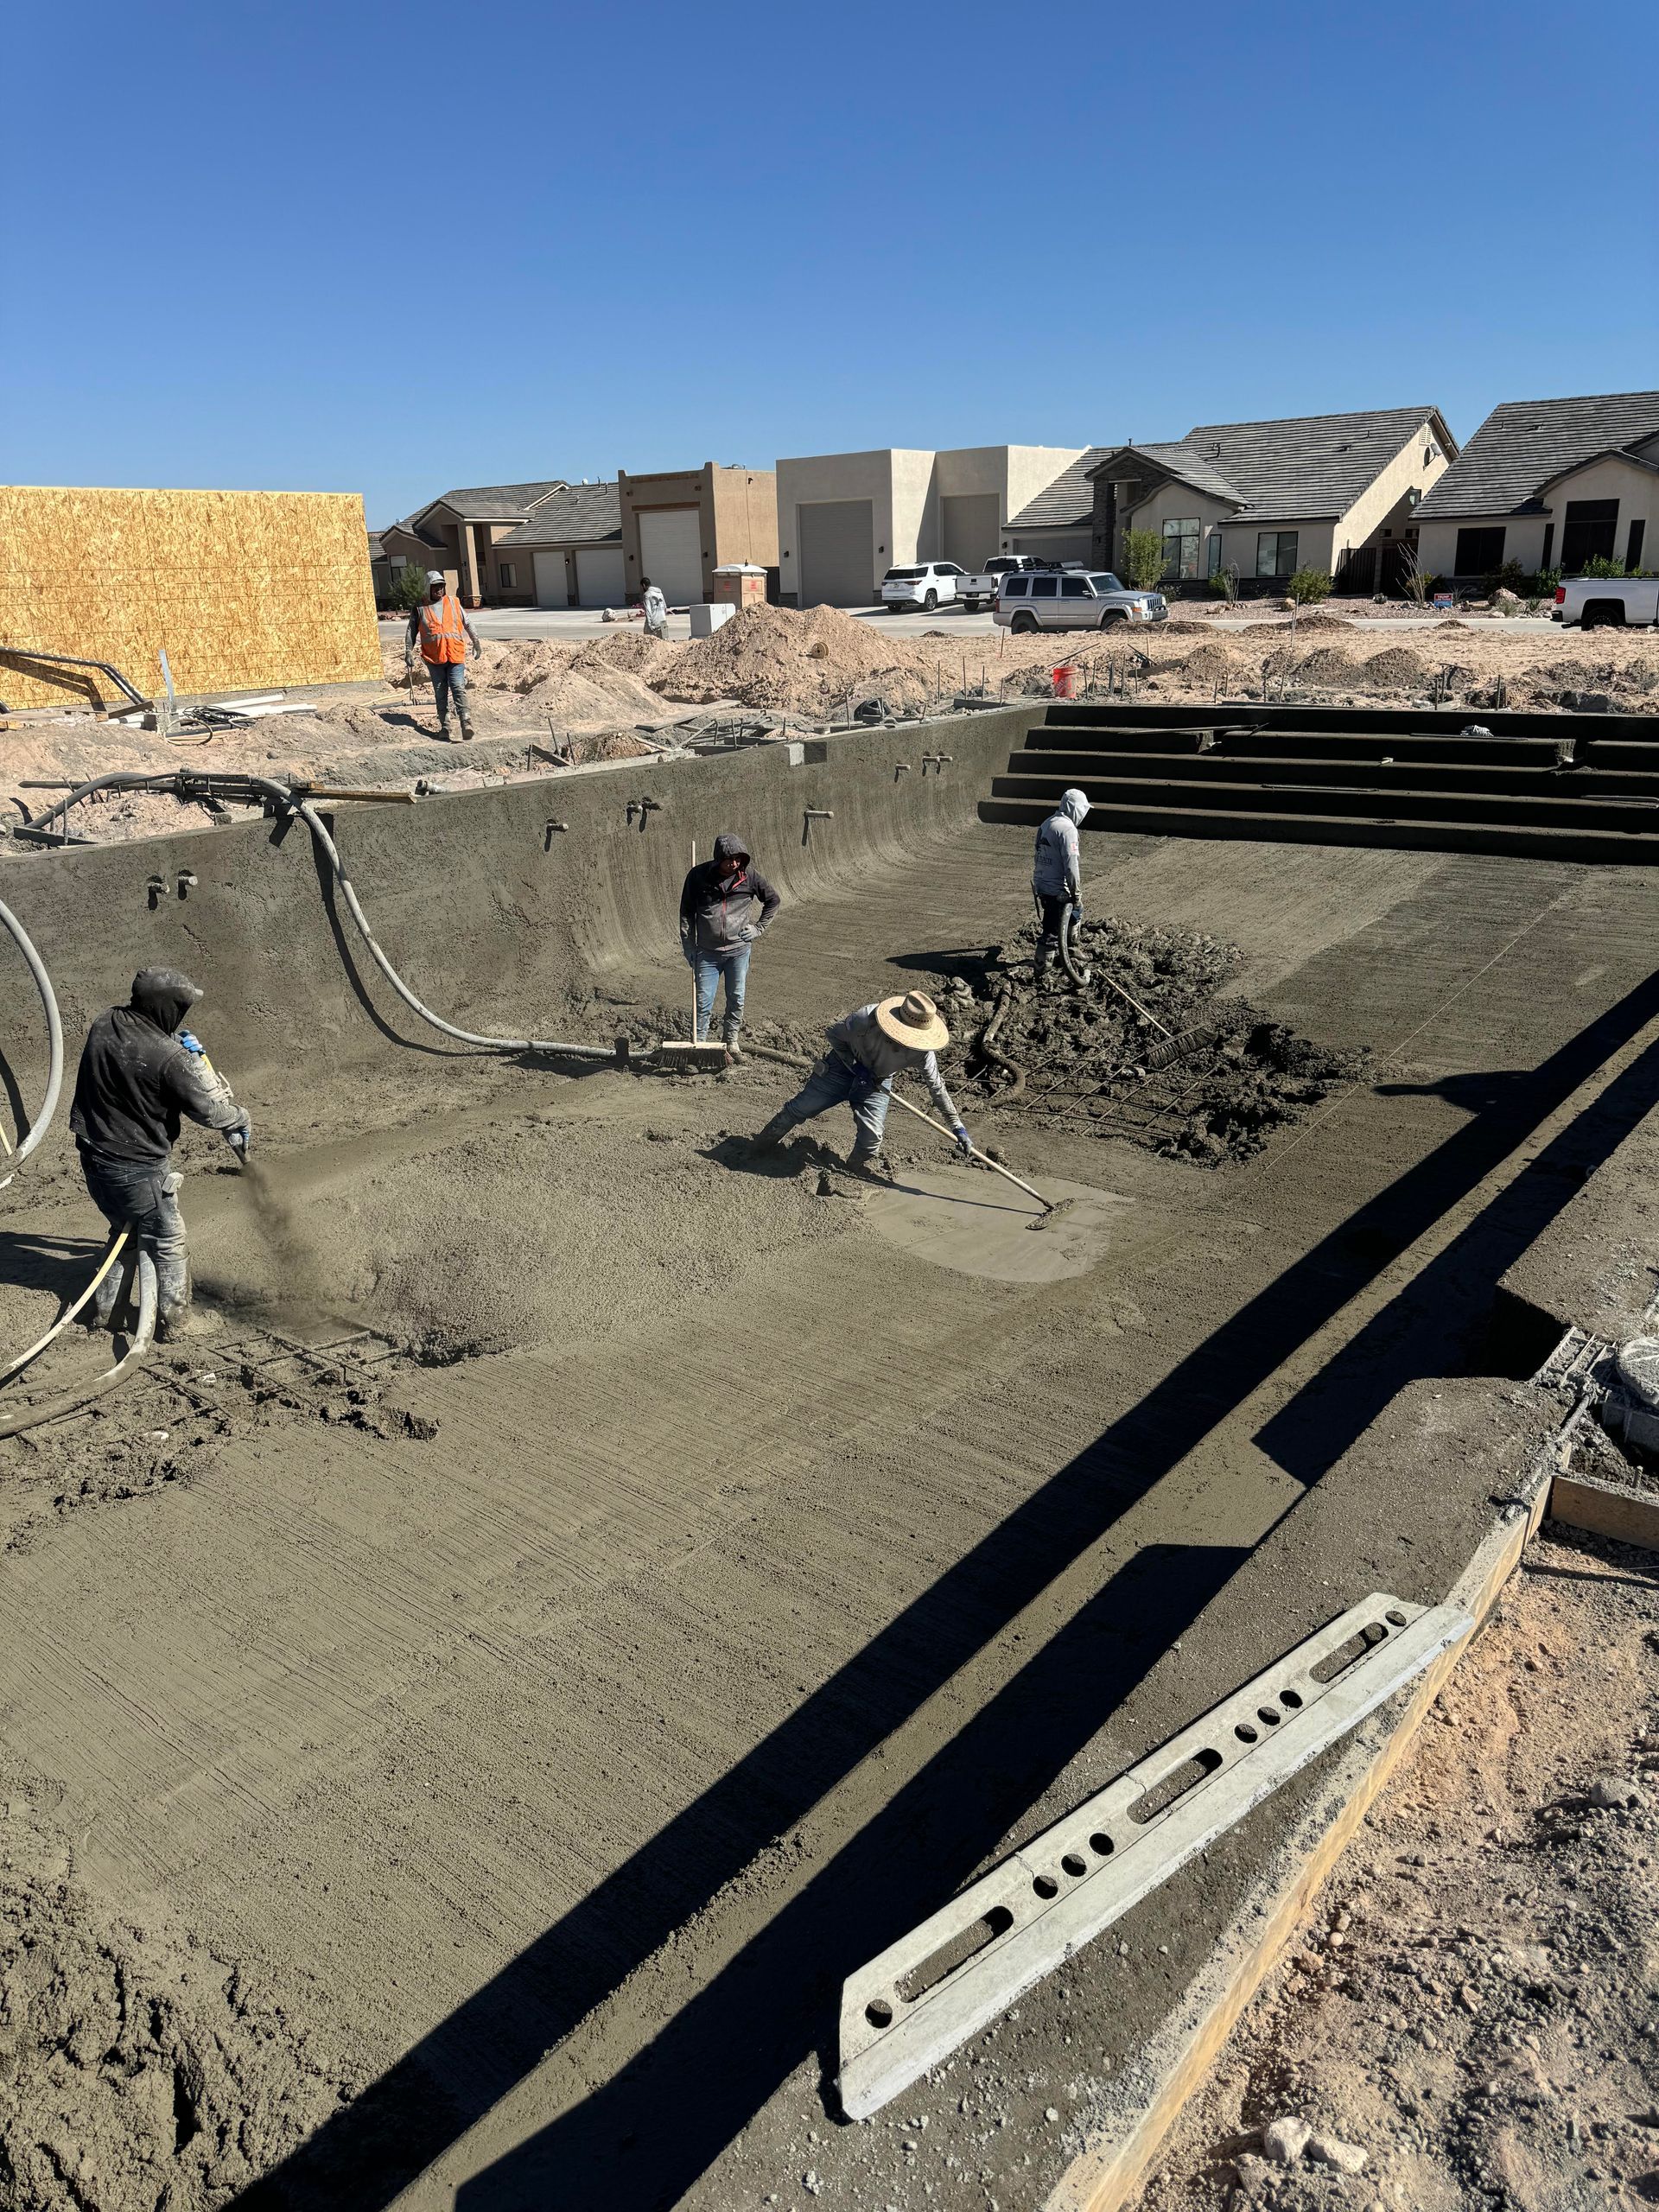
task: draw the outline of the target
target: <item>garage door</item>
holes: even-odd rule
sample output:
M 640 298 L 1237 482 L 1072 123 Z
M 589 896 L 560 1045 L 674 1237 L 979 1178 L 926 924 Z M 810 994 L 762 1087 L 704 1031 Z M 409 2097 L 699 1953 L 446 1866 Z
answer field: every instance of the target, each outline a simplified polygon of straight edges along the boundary
M 533 556 L 536 604 L 539 607 L 564 608 L 569 604 L 565 557 L 562 551 L 537 551 Z
M 669 607 L 683 607 L 703 599 L 700 513 L 696 508 L 642 511 L 639 516 L 642 581 L 646 576 L 664 591 Z
M 872 501 L 867 499 L 806 504 L 798 509 L 800 586 L 799 602 L 803 607 L 822 603 L 837 606 L 869 606 L 874 600 L 875 581 Z
M 577 550 L 575 556 L 579 605 L 583 607 L 621 607 L 626 601 L 624 557 L 620 545 Z
M 942 558 L 957 563 L 972 574 L 982 569 L 987 560 L 1000 553 L 1000 499 L 996 493 L 948 496 L 941 499 Z

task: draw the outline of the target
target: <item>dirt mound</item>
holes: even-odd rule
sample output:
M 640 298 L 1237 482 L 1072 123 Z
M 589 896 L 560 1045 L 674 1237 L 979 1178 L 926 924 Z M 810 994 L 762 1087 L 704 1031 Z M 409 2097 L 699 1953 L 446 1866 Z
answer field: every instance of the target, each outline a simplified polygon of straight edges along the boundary
M 1232 683 L 1242 673 L 1246 664 L 1224 644 L 1213 638 L 1179 662 L 1169 664 L 1169 674 L 1179 674 L 1191 683 L 1207 685 Z
M 1239 948 L 1214 937 L 1107 918 L 1084 924 L 1077 941 L 1076 964 L 1091 976 L 1087 986 L 1036 988 L 1033 968 L 1037 925 L 1027 923 L 976 986 L 959 976 L 940 980 L 953 1025 L 970 1039 L 967 1078 L 999 1102 L 1057 1125 L 1125 1138 L 1212 1166 L 1260 1151 L 1275 1128 L 1302 1116 L 1363 1068 L 1363 1056 L 1332 1054 L 1236 999 L 1217 996 L 1242 963 Z M 1166 1043 L 1165 1033 L 1204 1032 L 1203 1043 L 1166 1067 L 1147 1071 L 1147 1061 Z M 988 1041 L 999 995 L 1006 994 L 1002 1015 Z M 1007 1062 L 1023 1079 L 1016 1089 Z
M 1311 633 L 1329 632 L 1350 631 L 1355 627 L 1354 623 L 1345 618 L 1322 612 L 1300 618 L 1296 626 L 1298 635 Z
M 237 1963 L 168 1929 L 116 1922 L 70 1877 L 69 1857 L 16 1786 L 0 1782 L 0 2200 L 9 2211 L 203 2212 L 225 2204 L 293 2150 L 338 2107 L 349 2086 L 308 2037 L 296 2037 L 281 2010 L 261 1999 Z
M 741 610 L 711 636 L 684 647 L 653 687 L 664 697 L 696 703 L 731 698 L 756 709 L 821 715 L 849 696 L 880 688 L 893 695 L 924 692 L 923 670 L 935 657 L 927 646 L 887 639 L 839 610 L 823 606 L 806 612 L 765 606 Z
M 617 634 L 588 642 L 582 647 L 577 660 L 586 662 L 590 657 L 610 666 L 639 674 L 647 671 L 660 673 L 683 649 L 679 645 L 648 635 L 642 631 L 620 630 Z
M 1160 626 L 1158 635 L 1199 635 L 1206 632 L 1208 626 L 1201 620 L 1184 617 L 1169 619 Z
M 1361 680 L 1360 665 L 1347 654 L 1333 647 L 1321 647 L 1293 664 L 1292 680 L 1296 683 L 1326 689 L 1351 689 Z
M 1363 682 L 1372 689 L 1420 690 L 1430 681 L 1427 667 L 1416 654 L 1402 645 L 1390 645 L 1363 663 Z
M 1468 623 L 1453 618 L 1446 618 L 1433 626 L 1437 633 L 1449 631 L 1467 631 L 1471 626 Z

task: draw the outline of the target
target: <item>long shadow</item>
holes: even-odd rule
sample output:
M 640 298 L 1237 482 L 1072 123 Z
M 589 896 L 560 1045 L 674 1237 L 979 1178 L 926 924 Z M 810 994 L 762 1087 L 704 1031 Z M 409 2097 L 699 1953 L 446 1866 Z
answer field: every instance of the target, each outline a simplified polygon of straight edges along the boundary
M 8 1230 L 0 1231 L 0 1283 L 49 1292 L 67 1305 L 86 1287 L 89 1269 L 105 1247 L 105 1236 L 76 1236 Z
M 1014 1509 L 722 1776 L 430 2032 L 380 2079 L 237 2202 L 245 2208 L 378 2212 L 695 1914 L 919 1707 L 1411 1243 L 1470 1192 L 1612 1054 L 1659 1015 L 1659 977 L 1649 977 L 1560 1047 L 1535 1070 L 1325 1236 L 1184 1357 L 1137 1403 Z M 1408 1376 L 1421 1346 L 1382 1329 L 1372 1339 L 1391 1395 Z M 764 2008 L 745 2031 L 754 2044 L 773 2042 Z M 742 2100 L 738 2094 L 720 2105 L 728 2122 Z M 801 2056 L 799 2044 L 779 2056 L 785 2068 Z

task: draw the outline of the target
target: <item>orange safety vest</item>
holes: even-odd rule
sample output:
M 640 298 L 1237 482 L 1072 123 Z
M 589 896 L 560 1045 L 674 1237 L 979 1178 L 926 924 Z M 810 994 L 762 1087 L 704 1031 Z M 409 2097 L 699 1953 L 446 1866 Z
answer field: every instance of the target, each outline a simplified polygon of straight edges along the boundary
M 458 598 L 446 592 L 440 603 L 424 602 L 418 607 L 420 649 L 423 658 L 429 664 L 461 663 L 467 657 L 463 614 Z

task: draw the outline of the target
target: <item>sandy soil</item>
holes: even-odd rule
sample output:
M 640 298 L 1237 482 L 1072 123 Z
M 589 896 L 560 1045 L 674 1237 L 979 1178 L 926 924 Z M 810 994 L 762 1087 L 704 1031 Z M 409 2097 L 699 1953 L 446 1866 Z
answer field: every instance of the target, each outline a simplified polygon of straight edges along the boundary
M 1659 1735 L 1653 1720 L 1659 1647 L 1659 1580 L 1653 1554 L 1548 1528 L 1421 1730 L 1420 1739 L 1322 1897 L 1305 1939 L 1255 2002 L 1139 2200 L 1138 2212 L 1205 2212 L 1258 2205 L 1307 2212 L 1348 2204 L 1395 2212 L 1586 2212 L 1659 2198 L 1659 2108 L 1654 2099 L 1659 1878 L 1654 1862 Z M 1307 2149 L 1288 2167 L 1267 2152 L 1262 2131 L 1287 2117 L 1352 2150 L 1351 2177 Z

